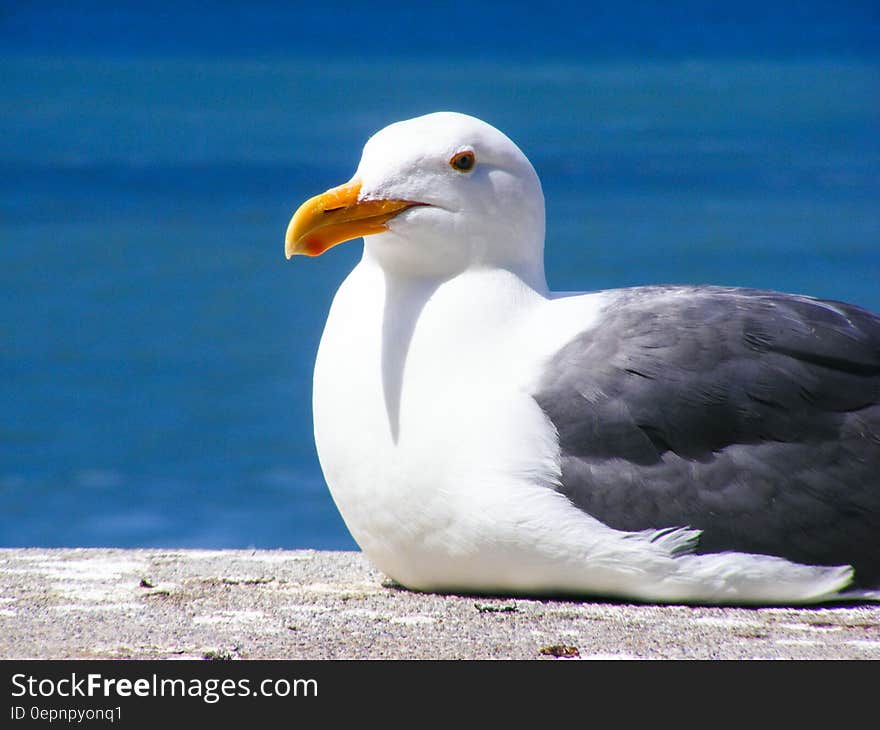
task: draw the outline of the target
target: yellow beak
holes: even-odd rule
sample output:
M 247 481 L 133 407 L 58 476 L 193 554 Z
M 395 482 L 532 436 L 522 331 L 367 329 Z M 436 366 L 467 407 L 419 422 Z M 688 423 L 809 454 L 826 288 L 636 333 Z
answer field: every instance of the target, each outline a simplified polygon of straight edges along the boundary
M 379 199 L 359 200 L 361 181 L 354 179 L 348 183 L 331 189 L 308 200 L 300 206 L 293 216 L 288 226 L 285 239 L 285 254 L 288 259 L 297 254 L 317 256 L 339 243 L 388 230 L 385 223 L 405 209 L 422 204 L 410 201 Z

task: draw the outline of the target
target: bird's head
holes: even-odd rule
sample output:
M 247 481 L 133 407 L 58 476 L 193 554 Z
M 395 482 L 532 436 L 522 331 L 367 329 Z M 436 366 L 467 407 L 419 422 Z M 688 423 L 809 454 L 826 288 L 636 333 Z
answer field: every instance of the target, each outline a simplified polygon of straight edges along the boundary
M 440 112 L 392 124 L 370 138 L 364 148 L 358 168 L 350 181 L 308 200 L 296 211 L 287 229 L 285 251 L 288 258 L 296 254 L 315 256 L 342 242 L 364 237 L 367 253 L 387 270 L 410 275 L 452 275 L 473 266 L 495 266 L 516 270 L 537 266 L 543 270 L 544 200 L 539 179 L 528 159 L 508 137 L 480 119 L 457 113 Z

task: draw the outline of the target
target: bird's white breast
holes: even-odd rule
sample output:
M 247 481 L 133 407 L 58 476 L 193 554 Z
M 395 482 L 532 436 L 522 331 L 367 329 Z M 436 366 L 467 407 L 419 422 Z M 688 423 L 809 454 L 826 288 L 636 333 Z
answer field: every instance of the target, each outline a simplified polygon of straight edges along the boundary
M 526 536 L 529 556 L 537 556 L 540 539 L 528 527 L 553 524 L 539 518 L 543 510 L 570 509 L 555 491 L 545 488 L 558 477 L 558 454 L 554 430 L 529 393 L 541 362 L 590 320 L 596 304 L 584 301 L 570 317 L 550 315 L 565 306 L 540 296 L 507 271 L 468 272 L 446 282 L 389 280 L 382 270 L 365 259 L 336 293 L 316 362 L 314 389 L 315 435 L 320 461 L 334 499 L 356 541 L 384 572 L 409 585 L 458 584 L 502 579 L 506 570 L 520 578 L 528 573 L 520 558 L 517 567 L 506 566 L 517 552 L 514 543 Z M 480 570 L 480 576 L 464 576 L 468 570 Z

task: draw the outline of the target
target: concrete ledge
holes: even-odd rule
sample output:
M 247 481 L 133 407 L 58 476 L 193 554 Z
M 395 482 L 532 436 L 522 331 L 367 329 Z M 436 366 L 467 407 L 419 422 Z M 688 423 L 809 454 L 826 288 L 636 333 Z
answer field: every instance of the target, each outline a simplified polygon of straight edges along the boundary
M 447 596 L 411 593 L 391 586 L 359 553 L 302 551 L 192 551 L 92 549 L 0 549 L 0 659 L 69 658 L 346 659 L 350 658 L 533 659 L 570 655 L 585 658 L 665 658 L 676 659 L 811 658 L 880 659 L 880 606 L 873 604 L 800 609 L 714 608 Z

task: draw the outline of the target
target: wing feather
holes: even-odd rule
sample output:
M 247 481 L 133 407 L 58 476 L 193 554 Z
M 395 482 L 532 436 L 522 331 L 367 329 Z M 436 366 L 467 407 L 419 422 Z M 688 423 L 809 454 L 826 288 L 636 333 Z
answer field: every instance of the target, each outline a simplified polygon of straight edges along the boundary
M 606 307 L 600 325 L 574 338 L 549 361 L 535 398 L 558 431 L 562 464 L 561 491 L 576 505 L 614 528 L 633 531 L 686 525 L 702 531 L 700 552 L 732 550 L 778 555 L 798 562 L 827 565 L 852 564 L 862 585 L 880 581 L 880 317 L 852 305 L 772 292 L 712 287 L 645 287 L 621 291 Z

